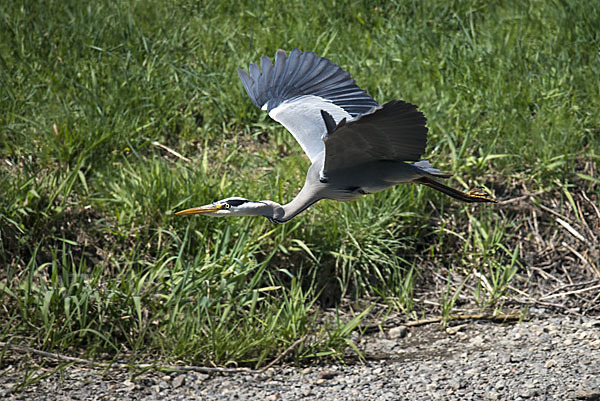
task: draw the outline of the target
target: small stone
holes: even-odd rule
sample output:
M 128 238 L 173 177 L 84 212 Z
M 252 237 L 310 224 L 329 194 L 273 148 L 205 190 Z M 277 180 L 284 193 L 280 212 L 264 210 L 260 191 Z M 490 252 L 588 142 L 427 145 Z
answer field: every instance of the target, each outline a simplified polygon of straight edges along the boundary
M 127 380 L 123 382 L 125 392 L 126 391 L 133 391 L 135 388 L 135 383 L 130 381 L 131 380 Z
M 568 338 L 564 341 L 564 345 L 567 346 L 569 346 L 573 344 L 573 340 L 572 338 Z
M 319 374 L 319 378 L 322 379 L 328 380 L 332 379 L 339 374 L 338 372 L 324 371 L 326 372 L 322 372 Z
M 303 397 L 309 397 L 313 395 L 314 395 L 311 388 L 307 387 L 302 387 L 304 388 L 301 388 L 300 392 Z
M 484 338 L 481 336 L 476 336 L 470 340 L 471 344 L 472 344 L 475 346 L 479 346 L 483 345 L 484 341 Z
M 185 376 L 183 375 L 178 375 L 173 379 L 172 384 L 173 388 L 177 388 L 183 385 L 185 378 Z
M 527 389 L 519 392 L 518 395 L 523 398 L 530 398 L 536 396 L 538 393 L 536 389 Z
M 556 362 L 554 360 L 550 359 L 551 360 L 546 361 L 545 365 L 544 365 L 547 369 L 551 368 L 556 365 Z
M 390 339 L 403 338 L 409 333 L 409 331 L 408 327 L 402 325 L 393 328 L 388 331 L 388 336 Z
M 450 380 L 448 384 L 452 389 L 457 390 L 461 388 L 462 386 L 461 382 L 457 380 Z
M 379 375 L 383 372 L 383 368 L 376 368 L 370 373 L 374 375 Z
M 599 387 L 598 391 L 591 390 L 587 388 L 581 388 L 572 393 L 573 398 L 577 399 L 586 400 L 596 400 L 600 399 L 600 389 Z
M 451 335 L 459 333 L 461 330 L 467 326 L 467 324 L 461 324 L 463 325 L 459 325 L 446 328 L 446 333 Z
M 199 384 L 206 380 L 210 377 L 208 374 L 200 373 L 197 373 L 193 374 L 194 379 L 193 380 L 198 384 Z

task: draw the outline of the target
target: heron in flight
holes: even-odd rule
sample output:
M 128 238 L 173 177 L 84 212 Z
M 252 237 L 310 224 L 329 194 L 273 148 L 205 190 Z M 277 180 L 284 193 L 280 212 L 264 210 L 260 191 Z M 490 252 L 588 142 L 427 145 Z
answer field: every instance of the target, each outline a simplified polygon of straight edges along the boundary
M 293 135 L 311 161 L 303 188 L 292 201 L 284 205 L 268 200 L 255 201 L 239 197 L 230 197 L 207 205 L 179 211 L 177 215 L 200 214 L 210 216 L 263 216 L 275 223 L 285 223 L 322 199 L 348 201 L 404 183 L 415 183 L 428 186 L 464 202 L 496 202 L 485 193 L 475 190 L 463 192 L 444 185 L 438 179 L 452 176 L 433 167 L 428 161 L 419 159 L 426 149 L 427 136 L 426 117 L 414 105 L 397 99 L 381 105 L 358 87 L 353 79 L 341 67 L 314 53 L 293 49 L 288 56 L 283 50 L 277 51 L 274 65 L 269 57 L 262 57 L 260 65 L 250 64 L 248 72 L 238 68 L 239 76 L 248 95 L 254 104 L 267 112 L 271 118 L 280 123 Z

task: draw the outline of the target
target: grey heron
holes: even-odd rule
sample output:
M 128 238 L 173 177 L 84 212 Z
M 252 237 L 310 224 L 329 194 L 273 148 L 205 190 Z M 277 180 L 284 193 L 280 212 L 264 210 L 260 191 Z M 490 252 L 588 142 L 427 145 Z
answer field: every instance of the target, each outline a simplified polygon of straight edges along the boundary
M 179 211 L 177 215 L 203 214 L 209 216 L 263 216 L 275 223 L 287 222 L 321 199 L 348 201 L 404 183 L 415 183 L 428 186 L 464 202 L 496 202 L 485 193 L 477 190 L 465 192 L 444 185 L 438 179 L 452 176 L 433 167 L 427 160 L 419 160 L 426 147 L 428 130 L 424 114 L 414 105 L 397 99 L 380 105 L 355 83 L 348 73 L 339 66 L 313 53 L 293 49 L 288 56 L 283 50 L 277 51 L 274 65 L 269 57 L 263 56 L 260 65 L 250 64 L 248 72 L 238 68 L 239 76 L 248 95 L 254 104 L 268 113 L 271 118 L 280 123 L 293 135 L 311 161 L 303 188 L 292 201 L 284 205 L 268 200 L 255 201 L 239 197 L 226 198 L 207 205 Z

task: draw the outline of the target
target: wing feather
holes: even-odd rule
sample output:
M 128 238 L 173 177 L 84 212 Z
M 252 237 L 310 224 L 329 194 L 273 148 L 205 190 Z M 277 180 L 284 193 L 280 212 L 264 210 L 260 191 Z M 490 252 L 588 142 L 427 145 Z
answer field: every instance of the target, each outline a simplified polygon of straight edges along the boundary
M 422 112 L 418 111 L 416 106 L 402 101 L 392 101 L 380 107 L 373 109 L 371 113 L 362 115 L 355 119 L 346 123 L 340 124 L 324 138 L 325 148 L 325 157 L 323 173 L 326 177 L 328 172 L 344 169 L 377 160 L 398 161 L 418 161 L 425 151 L 427 140 L 427 134 L 426 119 Z
M 254 63 L 249 66 L 248 72 L 238 69 L 238 74 L 247 93 L 255 105 L 268 111 L 270 116 L 288 129 L 300 144 L 312 162 L 320 152 L 324 152 L 324 145 L 321 139 L 326 130 L 321 113 L 321 109 L 330 114 L 337 123 L 344 118 L 350 119 L 368 112 L 379 105 L 365 91 L 359 88 L 349 74 L 338 66 L 312 52 L 303 52 L 294 48 L 288 56 L 281 49 L 275 54 L 275 66 L 268 57 L 261 57 L 260 68 Z

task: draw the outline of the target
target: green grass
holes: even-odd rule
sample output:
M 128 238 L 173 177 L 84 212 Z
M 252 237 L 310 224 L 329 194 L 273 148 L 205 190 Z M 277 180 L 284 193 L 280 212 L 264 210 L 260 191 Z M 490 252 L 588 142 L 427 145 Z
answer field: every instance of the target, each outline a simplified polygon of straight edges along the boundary
M 0 4 L 0 165 L 0 338 L 58 352 L 75 349 L 88 356 L 125 354 L 132 358 L 158 358 L 199 363 L 263 365 L 309 332 L 311 340 L 293 350 L 296 359 L 339 355 L 359 321 L 323 320 L 317 305 L 331 306 L 343 299 L 376 296 L 403 313 L 415 313 L 414 290 L 427 284 L 425 271 L 459 277 L 460 286 L 483 308 L 499 308 L 523 265 L 514 233 L 521 217 L 496 206 L 465 206 L 427 189 L 406 185 L 347 204 L 324 201 L 282 227 L 257 218 L 218 219 L 174 217 L 172 211 L 235 195 L 283 202 L 292 198 L 300 188 L 308 163 L 294 139 L 249 101 L 235 71 L 281 48 L 311 50 L 341 65 L 379 102 L 400 98 L 416 104 L 426 113 L 430 129 L 428 158 L 439 168 L 456 174 L 451 183 L 460 189 L 486 185 L 500 198 L 510 197 L 522 184 L 533 191 L 560 187 L 565 203 L 575 204 L 570 194 L 577 179 L 597 201 L 599 193 L 598 179 L 575 170 L 583 159 L 597 163 L 600 156 L 600 5 L 581 1 L 531 2 L 523 1 L 305 2 L 303 6 L 290 2 L 101 1 L 84 5 L 75 1 L 19 1 Z M 438 293 L 442 311 L 450 314 L 455 298 L 451 289 Z M 152 144 L 156 141 L 193 160 L 186 163 Z

